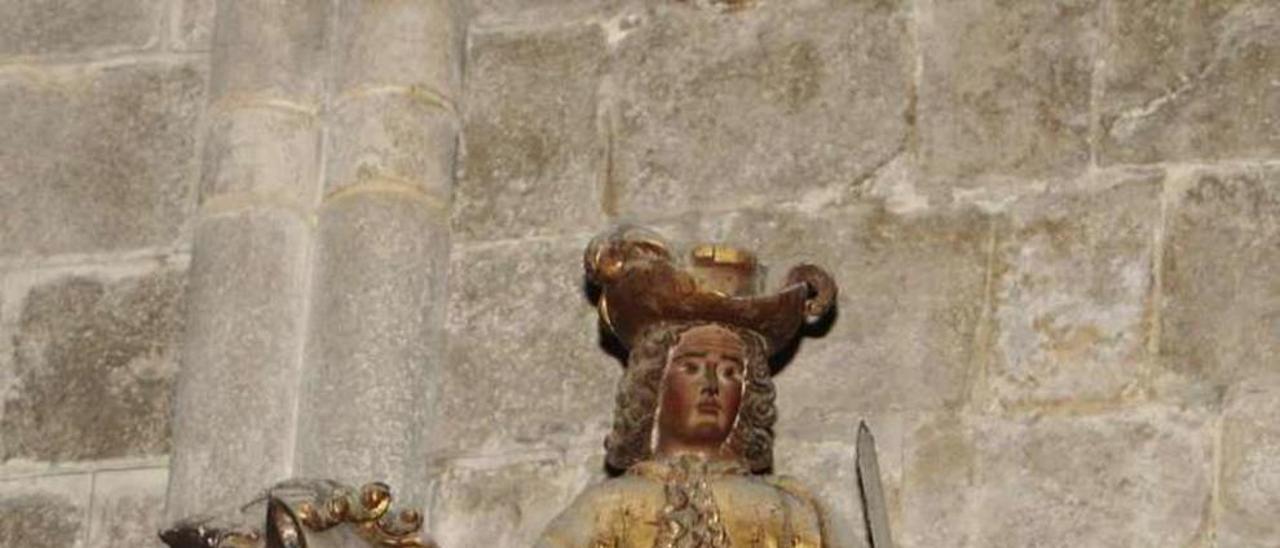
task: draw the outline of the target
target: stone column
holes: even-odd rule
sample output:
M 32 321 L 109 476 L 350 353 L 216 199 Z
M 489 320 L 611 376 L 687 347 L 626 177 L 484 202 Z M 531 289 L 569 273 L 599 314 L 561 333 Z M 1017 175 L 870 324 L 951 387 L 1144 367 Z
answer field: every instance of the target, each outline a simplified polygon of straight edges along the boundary
M 334 14 L 331 0 L 244 2 L 229 0 L 217 4 L 210 97 L 199 214 L 196 221 L 190 276 L 188 326 L 174 407 L 172 472 L 166 513 L 170 519 L 242 503 L 269 485 L 292 474 L 300 370 L 306 333 L 313 235 L 312 212 L 320 190 L 321 140 L 328 44 Z
M 421 507 L 426 501 L 427 467 L 425 458 L 431 447 L 436 394 L 444 352 L 444 319 L 449 248 L 449 219 L 457 122 L 454 100 L 459 81 L 461 33 L 457 5 L 449 0 L 352 1 L 341 2 L 335 39 L 323 197 L 319 205 L 311 317 L 300 408 L 295 472 L 298 476 L 332 478 L 355 484 L 373 480 L 389 481 L 403 503 Z

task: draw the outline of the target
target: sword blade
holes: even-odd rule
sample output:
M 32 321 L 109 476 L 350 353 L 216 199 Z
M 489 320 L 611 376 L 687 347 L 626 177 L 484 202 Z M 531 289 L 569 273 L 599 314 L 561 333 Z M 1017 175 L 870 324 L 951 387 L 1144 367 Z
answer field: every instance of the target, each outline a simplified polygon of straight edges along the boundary
M 876 452 L 875 442 L 866 423 L 862 421 L 859 427 L 856 447 L 857 453 L 856 460 L 859 481 L 864 510 L 864 516 L 873 548 L 893 548 L 893 542 L 890 534 L 887 513 Z

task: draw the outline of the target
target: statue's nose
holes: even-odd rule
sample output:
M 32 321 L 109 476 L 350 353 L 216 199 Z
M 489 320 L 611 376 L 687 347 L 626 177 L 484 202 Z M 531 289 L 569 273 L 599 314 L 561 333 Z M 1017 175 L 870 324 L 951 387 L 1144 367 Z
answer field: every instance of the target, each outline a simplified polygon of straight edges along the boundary
M 716 375 L 716 366 L 709 364 L 703 368 L 703 392 L 712 395 L 718 394 L 719 384 Z

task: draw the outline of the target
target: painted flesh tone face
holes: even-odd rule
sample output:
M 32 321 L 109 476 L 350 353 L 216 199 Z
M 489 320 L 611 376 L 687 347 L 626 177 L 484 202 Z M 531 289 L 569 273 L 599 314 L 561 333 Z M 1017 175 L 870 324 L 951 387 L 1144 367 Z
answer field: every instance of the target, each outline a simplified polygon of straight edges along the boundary
M 735 425 L 742 397 L 745 368 L 745 344 L 735 333 L 717 325 L 705 325 L 686 330 L 669 352 L 664 372 L 654 454 L 661 456 L 695 454 L 714 460 L 733 458 L 723 452 L 724 443 Z

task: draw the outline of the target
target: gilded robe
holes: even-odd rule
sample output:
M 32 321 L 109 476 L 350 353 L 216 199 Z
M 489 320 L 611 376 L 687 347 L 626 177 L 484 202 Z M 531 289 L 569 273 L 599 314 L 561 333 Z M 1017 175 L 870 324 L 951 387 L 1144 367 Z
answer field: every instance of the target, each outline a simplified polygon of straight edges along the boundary
M 634 466 L 623 476 L 589 487 L 558 517 L 552 521 L 537 544 L 537 548 L 707 548 L 723 546 L 738 548 L 819 548 L 823 546 L 823 524 L 817 505 L 795 482 L 783 477 L 750 475 L 739 465 L 710 463 L 690 464 L 687 459 L 683 462 L 646 461 Z

